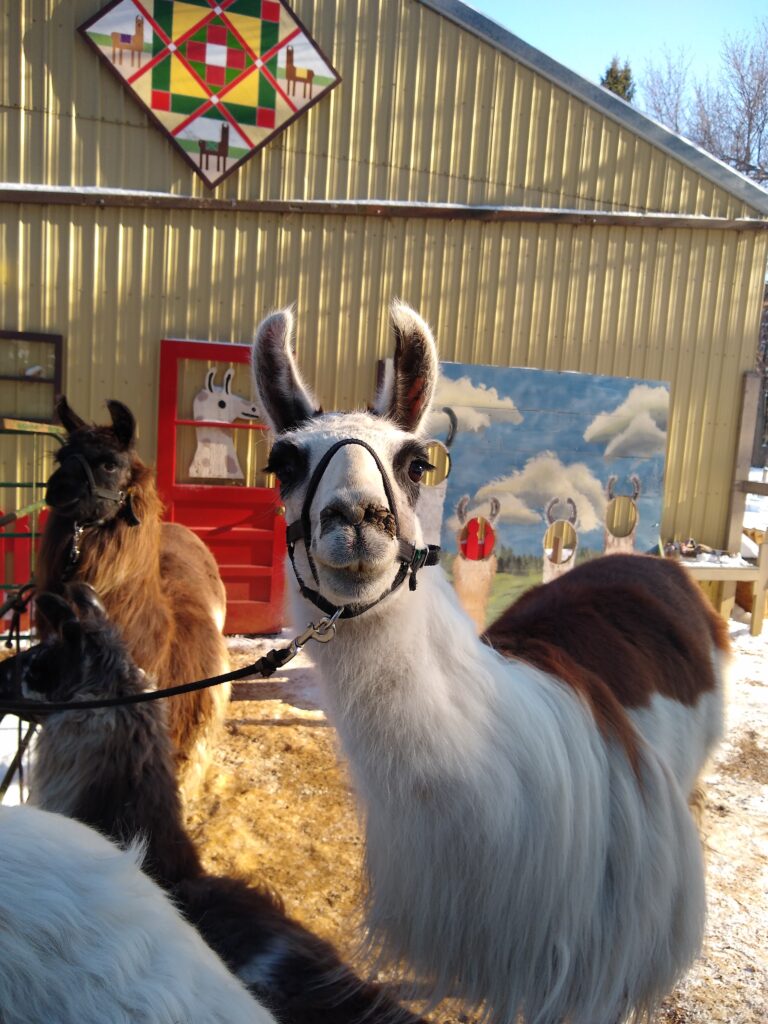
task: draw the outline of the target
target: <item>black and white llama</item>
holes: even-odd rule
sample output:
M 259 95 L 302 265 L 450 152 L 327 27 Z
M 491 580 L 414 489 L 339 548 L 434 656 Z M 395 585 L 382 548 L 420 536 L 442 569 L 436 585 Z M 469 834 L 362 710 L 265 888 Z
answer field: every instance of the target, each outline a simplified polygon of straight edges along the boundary
M 96 710 L 68 711 L 44 716 L 30 782 L 31 800 L 41 808 L 58 811 L 93 827 L 122 844 L 143 840 L 145 870 L 172 895 L 181 911 L 228 966 L 284 1024 L 418 1024 L 418 1019 L 396 1005 L 380 986 L 362 982 L 339 958 L 334 948 L 287 916 L 279 900 L 271 892 L 236 879 L 205 874 L 197 851 L 184 826 L 163 702 L 157 701 Z M 37 597 L 38 614 L 45 616 L 53 635 L 19 658 L 24 697 L 51 702 L 124 697 L 141 692 L 152 682 L 129 657 L 117 628 L 107 620 L 93 592 L 81 586 L 69 588 L 78 612 L 60 597 L 44 593 Z
M 364 807 L 371 943 L 384 959 L 430 985 L 434 1001 L 451 994 L 479 1006 L 494 1024 L 512 1024 L 519 1013 L 528 1024 L 612 1024 L 655 1005 L 683 973 L 700 949 L 705 909 L 702 855 L 687 799 L 722 727 L 721 666 L 728 642 L 725 628 L 678 564 L 639 555 L 616 555 L 591 561 L 529 592 L 488 630 L 489 643 L 481 642 L 441 569 L 425 551 L 415 509 L 421 476 L 429 469 L 424 429 L 439 367 L 430 329 L 414 311 L 397 302 L 391 311 L 396 344 L 394 372 L 376 398 L 374 411 L 323 414 L 300 378 L 291 350 L 292 313 L 274 312 L 259 326 L 253 352 L 254 379 L 263 410 L 276 435 L 269 466 L 279 479 L 287 516 L 289 549 L 300 586 L 291 588 L 296 621 L 343 608 L 334 639 L 317 650 L 330 715 L 338 730 Z

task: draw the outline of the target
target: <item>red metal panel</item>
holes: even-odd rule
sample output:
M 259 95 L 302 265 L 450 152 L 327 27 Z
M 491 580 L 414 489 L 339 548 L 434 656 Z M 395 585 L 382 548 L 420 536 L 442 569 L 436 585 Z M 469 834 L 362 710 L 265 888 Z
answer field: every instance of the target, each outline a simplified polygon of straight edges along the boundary
M 165 339 L 161 344 L 159 394 L 157 470 L 158 489 L 166 506 L 166 519 L 189 526 L 210 548 L 218 562 L 228 597 L 225 633 L 274 633 L 282 628 L 284 613 L 284 586 L 283 565 L 286 549 L 285 526 L 278 489 L 239 486 L 235 487 L 198 481 L 193 484 L 177 482 L 177 431 L 180 426 L 199 424 L 180 414 L 178 407 L 178 369 L 180 360 L 221 361 L 229 363 L 249 363 L 250 345 Z M 254 425 L 238 426 L 242 429 L 254 429 Z

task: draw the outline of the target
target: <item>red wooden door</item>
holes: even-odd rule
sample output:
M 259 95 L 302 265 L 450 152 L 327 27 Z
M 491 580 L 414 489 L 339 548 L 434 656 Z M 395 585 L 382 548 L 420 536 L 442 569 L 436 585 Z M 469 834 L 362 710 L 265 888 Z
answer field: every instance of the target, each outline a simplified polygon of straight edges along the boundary
M 249 345 L 165 339 L 161 342 L 157 466 L 158 489 L 166 506 L 166 519 L 189 526 L 210 548 L 217 560 L 227 592 L 226 633 L 274 633 L 283 628 L 285 525 L 278 491 L 264 475 L 269 443 L 266 426 L 255 417 L 256 410 L 250 405 Z

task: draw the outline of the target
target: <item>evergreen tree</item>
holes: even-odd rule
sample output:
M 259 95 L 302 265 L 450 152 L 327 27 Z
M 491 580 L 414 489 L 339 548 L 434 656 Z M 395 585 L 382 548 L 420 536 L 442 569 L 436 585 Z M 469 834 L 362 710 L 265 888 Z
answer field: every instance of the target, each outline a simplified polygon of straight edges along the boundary
M 601 85 L 631 103 L 635 93 L 635 87 L 630 66 L 627 61 L 621 67 L 618 59 L 615 55 L 600 81 Z

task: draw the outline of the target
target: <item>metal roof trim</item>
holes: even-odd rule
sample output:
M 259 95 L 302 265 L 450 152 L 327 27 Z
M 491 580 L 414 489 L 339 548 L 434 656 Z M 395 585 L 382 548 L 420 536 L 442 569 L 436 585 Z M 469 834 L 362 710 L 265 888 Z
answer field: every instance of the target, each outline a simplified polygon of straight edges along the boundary
M 441 15 L 530 69 L 548 78 L 582 100 L 689 167 L 763 215 L 768 217 L 768 191 L 682 136 L 665 127 L 606 89 L 593 83 L 524 41 L 502 26 L 459 0 L 415 0 L 422 5 Z

